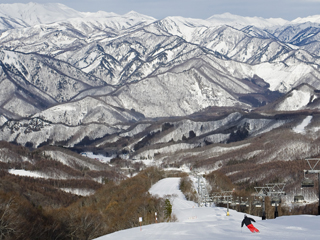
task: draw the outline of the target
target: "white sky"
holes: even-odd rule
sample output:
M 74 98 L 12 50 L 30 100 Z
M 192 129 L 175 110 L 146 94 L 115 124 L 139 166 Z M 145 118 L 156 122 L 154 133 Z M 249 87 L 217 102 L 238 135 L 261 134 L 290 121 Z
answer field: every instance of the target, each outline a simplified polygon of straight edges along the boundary
M 305 17 L 320 14 L 320 0 L 235 0 L 36 0 L 32 2 L 43 3 L 58 2 L 66 5 L 76 10 L 83 12 L 95 12 L 100 10 L 108 12 L 113 12 L 119 14 L 124 14 L 132 10 L 159 19 L 169 16 L 178 16 L 205 19 L 213 15 L 228 12 L 238 15 L 254 17 L 255 16 L 266 18 L 277 18 L 279 17 L 288 20 L 292 20 L 298 17 Z M 0 0 L 0 3 L 27 3 L 31 0 Z

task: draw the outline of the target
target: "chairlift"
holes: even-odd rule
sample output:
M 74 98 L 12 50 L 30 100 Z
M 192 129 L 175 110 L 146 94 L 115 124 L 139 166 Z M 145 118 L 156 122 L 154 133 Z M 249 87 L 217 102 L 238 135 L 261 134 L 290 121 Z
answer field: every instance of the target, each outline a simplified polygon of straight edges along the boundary
M 248 207 L 249 205 L 248 201 L 241 201 L 240 204 L 240 206 L 244 207 Z
M 210 198 L 208 194 L 205 194 L 205 201 L 210 202 L 212 202 L 212 198 Z
M 240 206 L 245 207 L 249 207 L 249 201 L 247 197 L 246 201 L 242 201 L 242 199 L 241 197 Z
M 279 196 L 275 196 L 273 197 L 272 197 L 271 201 L 271 205 L 274 206 L 276 206 L 277 205 L 278 207 L 281 202 L 281 197 Z
M 313 180 L 306 177 L 306 173 L 304 170 L 304 178 L 301 184 L 301 187 L 314 187 L 314 182 Z
M 227 204 L 228 202 L 226 198 L 223 198 L 222 202 L 223 204 Z
M 314 181 L 313 180 L 308 178 L 304 178 L 304 179 L 301 184 L 301 187 L 314 187 Z
M 304 196 L 302 195 L 297 195 L 295 196 L 294 197 L 294 203 L 303 203 L 304 201 Z
M 236 202 L 233 202 L 233 200 L 230 204 L 231 208 L 232 207 L 236 206 Z
M 262 205 L 261 201 L 257 200 L 256 199 L 253 203 L 253 206 L 257 208 L 263 207 L 262 206 Z
M 240 202 L 240 206 L 246 207 L 244 206 L 246 206 L 246 202 Z

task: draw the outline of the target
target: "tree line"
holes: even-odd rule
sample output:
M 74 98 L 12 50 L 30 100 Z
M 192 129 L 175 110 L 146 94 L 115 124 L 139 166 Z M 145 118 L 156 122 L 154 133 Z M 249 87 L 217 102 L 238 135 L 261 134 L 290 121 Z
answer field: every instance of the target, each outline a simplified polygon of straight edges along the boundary
M 120 230 L 139 226 L 139 217 L 143 217 L 143 224 L 151 224 L 155 223 L 155 212 L 157 212 L 158 222 L 165 221 L 165 200 L 147 193 L 151 185 L 164 177 L 164 173 L 160 170 L 156 168 L 148 168 L 134 177 L 117 183 L 113 181 L 109 181 L 98 189 L 95 194 L 88 197 L 76 197 L 70 194 L 64 193 L 58 190 L 51 195 L 57 201 L 48 202 L 48 199 L 35 203 L 30 196 L 41 194 L 36 189 L 37 182 L 25 181 L 23 185 L 5 177 L 4 173 L 2 173 L 0 184 L 0 239 L 91 239 Z M 21 190 L 28 185 L 29 192 Z

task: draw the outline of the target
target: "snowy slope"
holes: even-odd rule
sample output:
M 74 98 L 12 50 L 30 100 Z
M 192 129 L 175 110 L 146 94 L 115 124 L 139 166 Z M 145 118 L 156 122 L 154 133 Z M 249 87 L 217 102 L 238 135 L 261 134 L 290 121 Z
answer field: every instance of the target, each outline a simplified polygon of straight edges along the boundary
M 230 216 L 226 216 L 226 209 L 218 207 L 204 207 L 200 208 L 185 200 L 178 189 L 179 182 L 179 178 L 168 178 L 160 181 L 153 186 L 150 190 L 151 193 L 161 195 L 174 193 L 178 195 L 173 204 L 173 212 L 176 213 L 179 221 L 172 223 L 160 223 L 151 225 L 143 226 L 140 232 L 140 228 L 134 228 L 117 232 L 97 238 L 101 240 L 115 239 L 120 240 L 138 240 L 143 239 L 154 240 L 186 240 L 229 239 L 297 239 L 318 239 L 320 232 L 319 227 L 320 221 L 320 217 L 307 215 L 299 216 L 287 216 L 279 217 L 275 219 L 262 221 L 259 217 L 252 216 L 256 221 L 255 226 L 260 230 L 260 234 L 252 234 L 246 227 L 240 228 L 243 217 L 243 213 L 230 210 Z
M 319 109 L 319 94 L 317 90 L 311 86 L 307 84 L 302 84 L 294 88 L 283 96 L 273 103 L 272 103 L 265 107 L 278 111 L 296 111 L 306 109 Z
M 293 128 L 293 131 L 297 133 L 305 133 L 305 127 L 309 125 L 313 117 L 311 116 L 307 116 L 299 125 Z

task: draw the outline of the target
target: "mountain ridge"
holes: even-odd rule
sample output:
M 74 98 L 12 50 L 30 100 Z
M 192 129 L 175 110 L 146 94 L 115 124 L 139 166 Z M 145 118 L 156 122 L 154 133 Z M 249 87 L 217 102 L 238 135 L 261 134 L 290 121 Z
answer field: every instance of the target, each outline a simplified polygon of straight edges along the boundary
M 43 23 L 48 23 L 80 17 L 116 17 L 121 15 L 111 12 L 99 11 L 94 13 L 88 12 L 80 12 L 69 7 L 61 3 L 51 3 L 41 4 L 33 2 L 30 2 L 25 4 L 21 3 L 5 4 L 0 4 L 0 16 L 10 19 L 19 19 L 30 26 Z M 311 22 L 320 23 L 320 15 L 315 15 L 302 18 L 297 18 L 291 21 L 285 20 L 281 18 L 270 18 L 266 19 L 261 17 L 249 17 L 237 15 L 226 12 L 223 14 L 215 14 L 206 19 L 181 18 L 192 20 L 193 22 L 199 21 L 208 23 L 212 23 L 215 25 L 233 25 L 243 26 L 252 25 L 258 27 L 270 27 L 278 25 L 286 25 L 290 23 L 296 24 L 297 23 L 302 23 Z M 121 16 L 134 16 L 136 17 L 156 20 L 155 18 L 132 11 L 131 11 Z M 36 19 L 29 15 L 28 12 L 32 12 L 33 15 L 37 15 Z M 182 17 L 176 16 L 171 16 L 170 18 Z M 51 19 L 54 14 L 55 20 Z M 44 14 L 40 14 L 41 11 Z
M 320 50 L 320 27 L 319 23 L 296 23 L 274 19 L 249 18 L 226 14 L 219 24 L 215 14 L 208 20 L 177 17 L 169 17 L 159 20 L 134 12 L 121 15 L 101 11 L 96 14 L 78 12 L 65 8 L 56 22 L 38 21 L 33 27 L 25 22 L 17 28 L 2 29 L 0 37 L 0 85 L 1 139 L 34 148 L 45 145 L 60 145 L 71 148 L 104 148 L 111 153 L 125 158 L 130 157 L 145 158 L 149 156 L 156 158 L 160 152 L 159 160 L 167 159 L 168 152 L 177 153 L 179 159 L 189 159 L 188 154 L 196 148 L 205 148 L 212 145 L 247 141 L 268 131 L 273 135 L 273 129 L 283 129 L 300 117 L 290 115 L 293 111 L 304 112 L 313 111 L 316 115 L 319 110 L 316 90 L 320 88 Z M 297 93 L 307 96 L 296 109 L 296 98 L 291 97 Z M 233 113 L 241 115 L 240 119 L 231 117 L 230 122 L 226 116 Z M 215 118 L 225 118 L 225 127 Z M 22 23 L 23 19 L 9 17 L 17 23 Z M 311 88 L 307 91 L 299 87 L 307 84 Z M 196 124 L 188 119 L 197 119 L 203 126 Z M 278 114 L 287 115 L 280 122 Z M 179 155 L 182 149 L 189 153 Z M 63 5 L 55 5 L 56 9 L 63 8 Z M 262 157 L 266 161 L 275 159 Z M 47 8 L 52 13 L 55 8 Z M 254 20 L 258 25 L 250 24 Z M 213 129 L 210 125 L 219 126 Z M 317 17 L 311 18 L 316 22 Z M 203 159 L 209 158 L 204 154 Z

